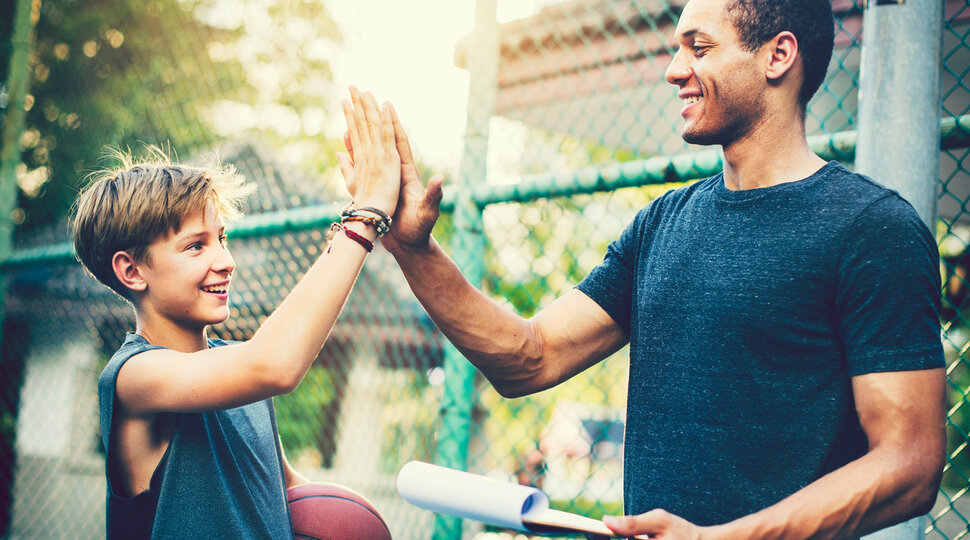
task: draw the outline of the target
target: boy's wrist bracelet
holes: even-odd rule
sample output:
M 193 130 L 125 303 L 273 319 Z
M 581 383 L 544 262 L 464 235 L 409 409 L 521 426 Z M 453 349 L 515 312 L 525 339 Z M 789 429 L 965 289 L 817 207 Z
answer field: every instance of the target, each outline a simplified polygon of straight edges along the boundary
M 330 228 L 327 236 L 332 245 L 333 238 L 337 233 L 342 231 L 348 238 L 358 243 L 368 252 L 372 252 L 374 245 L 371 241 L 354 231 L 349 229 L 341 223 L 333 223 Z M 327 251 L 329 254 L 330 248 L 328 245 Z
M 341 222 L 361 222 L 374 227 L 377 231 L 378 237 L 382 236 L 390 230 L 392 219 L 388 214 L 377 208 L 371 207 L 352 208 L 353 202 L 341 211 Z

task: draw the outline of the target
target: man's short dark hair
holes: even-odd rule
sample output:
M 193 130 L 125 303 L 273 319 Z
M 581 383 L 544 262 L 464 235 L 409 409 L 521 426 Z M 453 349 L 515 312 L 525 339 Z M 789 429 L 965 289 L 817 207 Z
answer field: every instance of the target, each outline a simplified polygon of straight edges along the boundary
M 736 27 L 742 47 L 749 51 L 753 51 L 785 30 L 793 33 L 798 43 L 803 65 L 804 81 L 798 98 L 803 108 L 819 88 L 824 79 L 832 55 L 834 43 L 834 22 L 830 0 L 729 0 L 725 7 L 726 15 Z

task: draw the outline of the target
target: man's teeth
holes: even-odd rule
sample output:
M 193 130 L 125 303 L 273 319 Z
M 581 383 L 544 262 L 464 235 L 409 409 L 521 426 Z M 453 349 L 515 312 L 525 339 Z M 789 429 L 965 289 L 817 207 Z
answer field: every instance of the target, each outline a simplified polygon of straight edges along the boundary
M 695 103 L 699 101 L 699 96 L 690 96 L 692 97 L 688 97 L 684 100 L 686 104 L 691 104 Z

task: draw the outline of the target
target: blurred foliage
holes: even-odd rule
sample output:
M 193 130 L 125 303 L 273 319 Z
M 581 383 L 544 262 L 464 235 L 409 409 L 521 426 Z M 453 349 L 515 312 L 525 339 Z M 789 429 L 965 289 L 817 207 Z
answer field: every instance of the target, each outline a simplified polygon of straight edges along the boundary
M 333 414 L 328 414 L 328 408 L 337 398 L 337 389 L 333 371 L 319 365 L 312 365 L 299 386 L 284 399 L 274 400 L 277 418 L 278 429 L 282 445 L 287 453 L 296 455 L 308 449 L 319 452 L 324 462 L 332 457 L 333 439 L 335 435 L 336 419 Z
M 96 168 L 106 147 L 140 147 L 142 142 L 172 146 L 187 157 L 211 149 L 225 136 L 256 136 L 278 146 L 300 144 L 300 154 L 312 158 L 305 165 L 319 172 L 327 162 L 335 144 L 320 137 L 327 114 L 321 105 L 321 93 L 332 78 L 327 58 L 341 37 L 322 3 L 302 0 L 152 0 L 144 2 L 120 2 L 116 0 L 68 0 L 42 3 L 35 50 L 31 56 L 32 78 L 26 128 L 20 140 L 25 153 L 16 173 L 20 190 L 15 218 L 20 234 L 61 221 L 71 206 L 85 175 Z M 9 57 L 11 2 L 0 4 L 0 79 L 5 80 Z

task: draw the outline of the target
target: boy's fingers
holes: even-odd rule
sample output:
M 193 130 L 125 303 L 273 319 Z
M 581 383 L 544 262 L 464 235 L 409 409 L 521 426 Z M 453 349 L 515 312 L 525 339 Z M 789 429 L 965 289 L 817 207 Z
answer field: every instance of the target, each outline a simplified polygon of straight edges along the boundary
M 379 111 L 376 101 L 370 92 L 365 92 L 362 96 L 362 101 L 365 120 L 366 118 L 366 129 L 368 133 L 368 141 L 373 145 L 383 142 L 381 113 Z
M 383 141 L 386 148 L 395 148 L 395 134 L 393 122 L 391 115 L 389 103 L 385 103 L 380 112 L 381 118 L 381 125 Z
M 342 100 L 341 103 L 348 129 L 345 135 L 345 145 L 350 152 L 353 152 L 354 148 L 358 147 L 360 143 L 360 139 L 357 127 L 356 119 L 352 104 L 346 100 Z
M 357 131 L 358 138 L 354 142 L 355 148 L 359 149 L 370 148 L 370 134 L 368 129 L 363 96 L 359 90 L 351 85 L 350 89 L 353 106 L 353 110 Z
M 343 134 L 343 140 L 345 148 L 348 152 L 352 158 L 353 152 L 353 146 L 351 138 L 350 140 L 350 135 L 349 130 L 345 130 Z
M 340 171 L 346 181 L 352 178 L 352 176 L 354 173 L 354 168 L 352 160 L 348 155 L 338 151 L 337 156 Z

